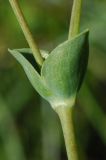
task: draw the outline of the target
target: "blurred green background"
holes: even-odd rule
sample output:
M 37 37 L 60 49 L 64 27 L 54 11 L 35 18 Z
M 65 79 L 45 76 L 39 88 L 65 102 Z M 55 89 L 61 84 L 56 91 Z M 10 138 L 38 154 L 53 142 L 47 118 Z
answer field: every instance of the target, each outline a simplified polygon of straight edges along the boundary
M 67 160 L 62 132 L 58 118 L 47 102 L 40 97 L 32 87 L 24 73 L 21 67 L 16 61 L 8 52 L 8 48 L 24 48 L 28 46 L 26 41 L 15 17 L 8 1 L 0 0 L 0 160 Z M 106 0 L 84 0 L 81 19 L 81 30 L 88 28 L 90 29 L 90 54 L 87 74 L 86 75 L 85 81 L 79 93 L 74 111 L 74 119 L 76 134 L 79 150 L 80 160 L 106 160 Z M 72 4 L 72 0 L 29 0 L 31 1 L 20 0 L 21 7 L 29 24 L 31 30 L 40 48 L 50 51 L 60 43 L 66 40 L 68 33 L 71 9 Z

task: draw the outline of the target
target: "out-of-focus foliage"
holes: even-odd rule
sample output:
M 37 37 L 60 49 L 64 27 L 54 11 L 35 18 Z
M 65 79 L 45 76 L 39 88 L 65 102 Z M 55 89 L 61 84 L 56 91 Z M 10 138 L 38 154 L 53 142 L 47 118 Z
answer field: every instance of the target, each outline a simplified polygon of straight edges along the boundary
M 33 159 L 42 160 L 50 160 L 55 159 L 59 160 L 66 159 L 62 134 L 57 117 L 48 104 L 44 101 L 42 101 L 38 94 L 34 90 L 30 84 L 20 66 L 7 51 L 8 48 L 21 48 L 28 47 L 20 28 L 13 13 L 8 1 L 4 1 L 0 0 L 0 159 L 5 160 L 35 160 Z M 76 131 L 81 159 L 88 160 L 105 160 L 106 158 L 105 152 L 106 148 L 106 76 L 106 31 L 105 33 L 106 25 L 106 0 L 90 0 L 84 2 L 82 13 L 81 30 L 88 28 L 90 29 L 90 57 L 87 76 L 86 74 L 86 82 L 83 86 L 78 97 L 78 101 L 76 105 L 74 114 Z M 28 1 L 22 0 L 20 2 L 33 34 L 40 48 L 50 51 L 60 43 L 67 39 L 68 29 L 69 28 L 70 12 L 72 1 L 66 0 L 32 0 Z

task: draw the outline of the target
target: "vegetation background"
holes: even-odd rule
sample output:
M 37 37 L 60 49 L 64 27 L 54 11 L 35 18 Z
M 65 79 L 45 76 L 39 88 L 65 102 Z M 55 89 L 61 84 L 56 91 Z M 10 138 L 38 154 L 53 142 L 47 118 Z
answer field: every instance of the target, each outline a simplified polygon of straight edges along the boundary
M 51 108 L 48 103 L 41 98 L 32 87 L 19 64 L 16 61 L 8 52 L 8 48 L 23 48 L 28 47 L 27 43 L 13 13 L 8 1 L 0 0 L 0 160 L 66 160 L 67 158 L 61 129 L 59 120 L 57 116 Z M 85 81 L 79 93 L 76 105 L 74 111 L 74 118 L 77 140 L 79 148 L 79 153 L 81 160 L 106 160 L 106 0 L 84 0 L 81 19 L 81 30 L 88 28 L 90 29 L 90 55 L 87 74 L 86 75 Z M 31 30 L 40 48 L 51 51 L 54 48 L 60 43 L 67 39 L 72 2 L 72 0 L 29 0 L 31 1 L 20 0 L 21 8 L 22 8 L 28 22 Z

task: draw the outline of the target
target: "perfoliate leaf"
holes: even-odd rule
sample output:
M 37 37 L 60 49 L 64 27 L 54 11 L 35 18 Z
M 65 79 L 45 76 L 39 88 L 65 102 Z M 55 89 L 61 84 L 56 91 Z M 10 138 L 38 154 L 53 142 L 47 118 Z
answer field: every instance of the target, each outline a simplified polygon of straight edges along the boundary
M 74 38 L 63 43 L 55 48 L 49 55 L 43 51 L 43 55 L 45 56 L 45 60 L 43 64 L 41 69 L 37 73 L 36 68 L 37 66 L 31 53 L 30 49 L 13 50 L 13 51 L 10 50 L 11 54 L 16 58 L 23 67 L 30 81 L 33 86 L 38 92 L 38 93 L 52 104 L 52 106 L 57 104 L 58 103 L 62 104 L 62 103 L 71 101 L 75 102 L 76 95 L 80 87 L 84 77 L 86 71 L 88 59 L 89 48 L 88 39 L 88 35 L 89 31 L 87 29 L 86 31 L 78 35 Z M 29 54 L 24 54 L 27 53 Z
M 30 49 L 20 49 L 18 50 L 9 50 L 9 51 L 17 60 L 22 66 L 26 74 L 32 85 L 37 91 L 41 96 L 45 98 L 51 95 L 50 91 L 46 88 L 48 88 L 44 83 L 41 77 L 38 72 L 37 72 L 33 66 L 27 59 L 27 58 L 24 57 L 22 53 L 24 53 L 24 51 L 28 54 L 24 54 L 25 56 L 29 56 L 30 58 L 33 57 L 31 53 Z
M 51 90 L 55 98 L 55 101 L 62 101 L 67 100 L 72 97 L 76 95 L 78 90 L 79 89 L 83 79 L 86 70 L 88 59 L 89 48 L 88 41 L 88 31 L 85 31 L 74 38 L 74 39 L 66 41 L 57 47 L 51 52 L 49 56 L 44 62 L 42 68 L 41 76 L 43 77 L 46 83 Z

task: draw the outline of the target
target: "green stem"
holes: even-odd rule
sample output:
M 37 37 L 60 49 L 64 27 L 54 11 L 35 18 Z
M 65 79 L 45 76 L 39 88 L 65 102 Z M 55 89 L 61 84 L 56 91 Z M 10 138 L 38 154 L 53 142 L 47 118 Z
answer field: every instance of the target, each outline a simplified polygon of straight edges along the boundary
M 68 160 L 78 160 L 77 148 L 75 140 L 74 128 L 73 123 L 72 114 L 72 110 L 73 108 L 72 107 L 64 106 L 58 106 L 60 107 L 56 107 L 56 109 L 55 109 L 58 114 L 58 115 L 60 119 L 63 131 L 65 142 L 67 152 Z
M 82 0 L 74 0 L 73 4 L 72 13 L 72 14 L 70 22 L 69 32 L 68 39 L 71 39 L 78 34 L 79 30 L 80 20 L 81 10 L 82 4 Z
M 31 49 L 35 59 L 37 63 L 41 66 L 43 62 L 43 58 L 42 57 L 39 49 L 35 42 L 33 37 L 29 29 L 28 25 L 22 12 L 17 0 L 9 0 L 10 3 L 14 12 L 19 23 L 21 27 L 27 41 Z

